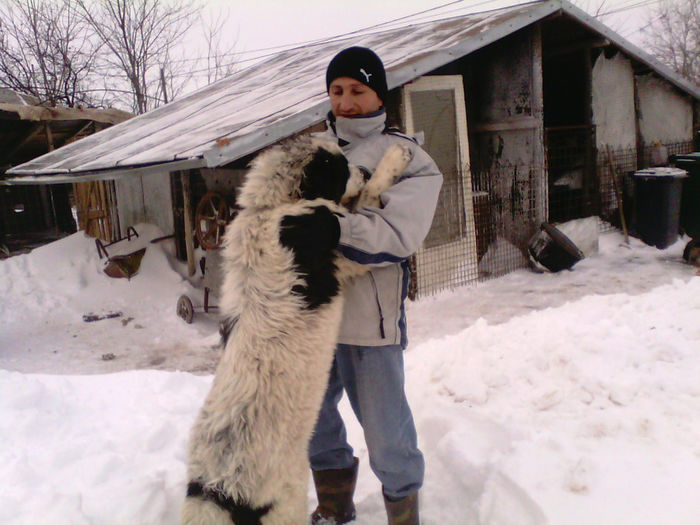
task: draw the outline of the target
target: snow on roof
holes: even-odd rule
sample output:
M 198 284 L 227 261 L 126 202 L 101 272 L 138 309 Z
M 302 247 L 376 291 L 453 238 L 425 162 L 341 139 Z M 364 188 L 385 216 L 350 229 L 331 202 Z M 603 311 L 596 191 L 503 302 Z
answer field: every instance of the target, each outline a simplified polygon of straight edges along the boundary
M 11 89 L 7 88 L 0 88 L 0 104 L 10 104 L 27 105 L 29 104 L 27 100 L 28 96 L 19 93 Z
M 114 178 L 132 173 L 144 174 L 151 172 L 224 165 L 324 120 L 329 108 L 325 91 L 325 69 L 330 59 L 340 50 L 353 45 L 362 45 L 374 49 L 384 62 L 390 90 L 557 12 L 563 11 L 622 47 L 632 56 L 649 64 L 682 89 L 700 99 L 700 91 L 582 11 L 563 0 L 550 0 L 406 26 L 369 34 L 356 34 L 284 51 L 182 98 L 9 170 L 9 174 L 29 177 L 15 178 L 12 182 L 35 183 L 75 181 L 78 174 L 83 178 Z

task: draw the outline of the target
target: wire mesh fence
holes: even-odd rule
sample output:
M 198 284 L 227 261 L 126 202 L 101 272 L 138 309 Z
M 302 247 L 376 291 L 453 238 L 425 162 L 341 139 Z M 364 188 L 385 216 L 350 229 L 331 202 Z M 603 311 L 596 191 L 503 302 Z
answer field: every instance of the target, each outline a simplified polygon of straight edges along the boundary
M 412 263 L 413 273 L 413 292 L 420 296 L 448 288 L 453 288 L 478 278 L 477 266 L 476 231 L 470 188 L 465 188 L 460 178 L 447 179 L 443 184 L 433 224 L 421 250 L 415 255 Z
M 471 173 L 471 188 L 466 188 L 461 179 L 446 181 L 441 191 L 440 200 L 431 230 L 422 249 L 415 255 L 411 263 L 412 277 L 410 297 L 418 297 L 503 275 L 527 264 L 526 249 L 527 239 L 534 233 L 537 217 L 543 213 L 537 209 L 539 188 L 538 174 L 543 172 L 542 167 L 515 165 L 504 165 L 490 170 Z
M 647 146 L 638 152 L 635 148 L 628 148 L 608 149 L 597 152 L 596 163 L 596 171 L 598 175 L 601 206 L 599 215 L 603 220 L 602 229 L 607 230 L 621 227 L 621 212 L 624 210 L 629 219 L 629 203 L 625 211 L 625 202 L 633 192 L 633 180 L 631 176 L 635 171 L 653 166 L 668 165 L 670 155 L 684 154 L 693 151 L 693 141 L 686 141 L 661 145 Z
M 410 261 L 411 277 L 409 296 L 415 298 L 501 276 L 529 264 L 527 249 L 529 241 L 545 220 L 555 224 L 584 217 L 598 217 L 599 231 L 605 231 L 621 227 L 620 203 L 624 203 L 632 179 L 629 175 L 637 170 L 668 161 L 668 156 L 694 151 L 692 141 L 646 147 L 639 152 L 634 148 L 595 150 L 594 130 L 589 127 L 561 129 L 558 136 L 548 135 L 547 166 L 527 165 L 499 165 L 487 170 L 472 169 L 467 175 L 444 182 L 432 229 L 423 247 Z M 471 187 L 465 187 L 464 180 L 471 177 Z
M 600 203 L 595 170 L 595 126 L 566 126 L 546 129 L 545 137 L 548 169 L 548 201 L 549 209 L 548 220 L 552 222 L 563 222 L 577 218 L 599 214 Z

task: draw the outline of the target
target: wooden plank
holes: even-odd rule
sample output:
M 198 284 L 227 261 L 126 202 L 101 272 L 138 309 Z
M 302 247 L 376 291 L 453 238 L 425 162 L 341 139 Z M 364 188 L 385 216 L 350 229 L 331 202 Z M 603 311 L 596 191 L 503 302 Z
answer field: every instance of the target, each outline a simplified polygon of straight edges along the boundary
M 473 132 L 494 132 L 519 130 L 536 129 L 540 126 L 540 122 L 537 118 L 530 116 L 523 117 L 518 117 L 499 121 L 485 122 L 478 123 L 472 127 Z
M 192 276 L 195 272 L 194 239 L 192 210 L 191 207 L 190 170 L 180 172 L 183 193 L 184 213 L 185 240 L 186 244 L 186 249 L 188 268 L 188 275 Z
M 53 134 L 51 129 L 50 124 L 47 120 L 44 123 L 45 134 L 47 143 L 47 147 L 49 152 L 53 151 L 55 149 L 54 147 Z

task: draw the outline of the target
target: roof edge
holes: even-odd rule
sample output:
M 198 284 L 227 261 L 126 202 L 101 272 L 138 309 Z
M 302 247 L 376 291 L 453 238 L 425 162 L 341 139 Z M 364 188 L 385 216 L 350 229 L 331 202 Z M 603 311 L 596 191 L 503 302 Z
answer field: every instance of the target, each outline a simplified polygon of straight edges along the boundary
M 190 159 L 157 163 L 136 167 L 109 169 L 98 171 L 76 172 L 52 170 L 26 172 L 21 175 L 0 180 L 0 186 L 29 185 L 45 185 L 87 182 L 105 180 L 114 180 L 129 176 L 141 176 L 150 174 L 185 170 L 206 167 L 204 159 L 200 157 Z M 9 173 L 17 168 L 13 168 L 6 173 Z M 23 172 L 12 172 L 18 174 Z
M 236 138 L 229 144 L 222 146 L 216 145 L 203 153 L 205 163 L 208 168 L 219 167 L 262 149 L 309 127 L 324 121 L 330 108 L 328 100 L 323 100 L 300 112 L 289 116 L 253 132 Z

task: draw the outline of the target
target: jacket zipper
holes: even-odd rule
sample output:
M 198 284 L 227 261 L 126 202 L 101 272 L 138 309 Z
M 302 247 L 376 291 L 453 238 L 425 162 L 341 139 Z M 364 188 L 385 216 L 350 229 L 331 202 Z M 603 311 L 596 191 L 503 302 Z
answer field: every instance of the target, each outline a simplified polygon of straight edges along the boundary
M 374 292 L 379 315 L 379 325 L 380 335 L 382 339 L 386 338 L 385 334 L 383 313 L 379 299 L 378 289 L 372 271 L 368 272 Z

